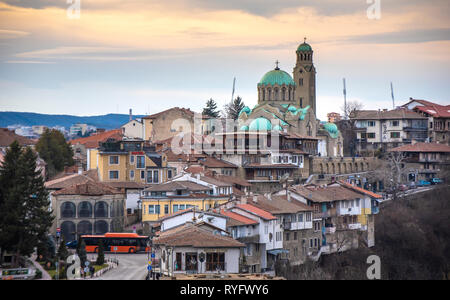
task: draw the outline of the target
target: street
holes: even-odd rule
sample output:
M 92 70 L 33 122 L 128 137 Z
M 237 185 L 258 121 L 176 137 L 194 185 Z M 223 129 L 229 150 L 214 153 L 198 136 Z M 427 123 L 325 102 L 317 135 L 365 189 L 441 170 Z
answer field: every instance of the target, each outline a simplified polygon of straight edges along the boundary
M 146 252 L 141 254 L 105 254 L 105 258 L 117 258 L 119 261 L 119 265 L 118 267 L 107 272 L 100 277 L 93 278 L 92 280 L 144 280 L 147 273 L 147 266 L 148 262 Z M 89 259 L 91 256 L 95 257 L 95 255 L 89 254 Z

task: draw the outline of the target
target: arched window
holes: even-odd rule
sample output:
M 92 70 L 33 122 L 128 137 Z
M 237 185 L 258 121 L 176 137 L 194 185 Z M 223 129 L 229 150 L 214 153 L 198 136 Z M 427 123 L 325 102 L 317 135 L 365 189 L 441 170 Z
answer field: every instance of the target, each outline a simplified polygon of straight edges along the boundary
M 69 221 L 65 221 L 60 225 L 61 229 L 61 234 L 63 237 L 65 241 L 72 241 L 76 239 L 76 230 L 75 225 L 73 222 Z
M 88 221 L 81 221 L 77 226 L 77 230 L 78 234 L 82 235 L 87 234 L 92 234 L 92 223 Z
M 268 93 L 268 99 L 266 100 L 270 100 L 268 101 L 272 100 L 271 95 L 272 97 L 271 93 L 271 89 L 269 87 L 267 91 Z
M 78 217 L 81 218 L 88 218 L 92 217 L 92 206 L 89 202 L 85 201 L 82 201 L 78 206 Z
M 95 217 L 98 218 L 107 218 L 108 216 L 108 204 L 102 201 L 101 202 L 97 202 L 95 205 Z
M 70 202 L 63 202 L 61 206 L 61 217 L 64 218 L 75 218 L 76 216 L 76 208 L 74 203 Z
M 282 88 L 282 100 L 285 101 L 286 99 L 286 88 Z
M 94 227 L 95 234 L 103 234 L 107 232 L 108 232 L 108 227 L 109 227 L 107 222 L 102 220 L 95 222 Z
M 279 90 L 280 89 L 276 88 L 274 90 L 274 99 L 272 100 L 279 100 Z
M 265 101 L 266 99 L 265 95 L 266 97 L 265 89 L 263 89 L 262 92 L 262 100 Z

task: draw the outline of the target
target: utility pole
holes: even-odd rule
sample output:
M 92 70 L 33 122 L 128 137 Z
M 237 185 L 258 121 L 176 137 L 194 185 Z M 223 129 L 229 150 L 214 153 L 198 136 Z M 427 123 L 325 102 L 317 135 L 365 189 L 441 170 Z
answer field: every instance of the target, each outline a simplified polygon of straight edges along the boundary
M 391 89 L 391 94 L 393 106 L 393 109 L 395 109 L 395 101 L 394 96 L 393 85 L 391 81 L 390 85 Z
M 236 79 L 234 76 L 233 83 L 232 93 L 231 102 L 233 103 L 234 98 L 235 88 Z
M 346 97 L 346 82 L 344 77 L 343 79 L 343 87 L 344 103 L 344 119 L 347 120 L 348 118 L 347 106 Z

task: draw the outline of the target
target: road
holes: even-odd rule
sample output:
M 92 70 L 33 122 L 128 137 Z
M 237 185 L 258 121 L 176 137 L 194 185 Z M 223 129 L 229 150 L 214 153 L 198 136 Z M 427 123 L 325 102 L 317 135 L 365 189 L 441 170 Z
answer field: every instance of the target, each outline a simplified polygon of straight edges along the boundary
M 107 272 L 100 277 L 95 278 L 91 280 L 144 280 L 147 273 L 147 263 L 148 265 L 147 254 L 141 254 L 105 254 L 105 258 L 117 258 L 119 261 L 119 265 L 118 267 Z
M 411 189 L 403 192 L 399 191 L 397 195 L 400 198 L 405 196 L 419 193 L 431 190 L 436 186 L 426 186 L 424 187 L 419 187 L 415 189 Z M 392 195 L 388 195 L 390 196 L 382 200 L 382 202 L 392 200 Z

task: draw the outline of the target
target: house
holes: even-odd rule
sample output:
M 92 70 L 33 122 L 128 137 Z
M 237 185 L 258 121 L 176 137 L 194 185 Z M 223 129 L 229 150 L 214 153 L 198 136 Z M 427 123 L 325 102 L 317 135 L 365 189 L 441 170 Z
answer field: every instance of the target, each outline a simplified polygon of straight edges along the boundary
M 428 138 L 427 118 L 413 111 L 403 108 L 398 108 L 393 110 L 362 110 L 352 113 L 349 118 L 356 121 L 357 141 L 356 147 L 359 152 L 364 151 L 381 149 L 385 151 L 390 148 L 397 147 L 406 144 L 411 144 L 412 141 L 423 142 Z
M 450 169 L 450 146 L 446 144 L 441 144 L 435 142 L 431 143 L 417 143 L 394 148 L 389 151 L 402 153 L 406 158 L 402 161 L 408 171 L 403 179 L 406 182 L 416 182 L 420 180 L 429 180 L 435 177 L 443 177 Z
M 165 183 L 154 185 L 143 190 L 141 197 L 142 205 L 142 221 L 149 225 L 153 225 L 161 218 L 186 209 L 196 207 L 196 209 L 204 211 L 217 206 L 228 201 L 231 195 L 220 194 L 216 186 L 202 184 L 187 180 L 177 179 Z
M 159 219 L 160 225 L 160 231 L 163 232 L 190 222 L 201 225 L 204 223 L 209 225 L 210 227 L 220 231 L 225 234 L 228 231 L 226 226 L 227 222 L 227 218 L 219 214 L 208 211 L 203 211 L 197 210 L 194 206 L 165 216 Z
M 410 101 L 404 105 L 423 116 L 428 118 L 428 132 L 429 142 L 435 142 L 450 145 L 450 105 L 442 105 L 423 100 L 419 100 L 410 98 Z
M 87 158 L 89 149 L 95 149 L 99 147 L 101 143 L 105 142 L 110 139 L 118 141 L 122 140 L 123 135 L 120 129 L 113 130 L 95 133 L 88 137 L 80 138 L 69 141 L 74 153 L 74 160 L 76 165 L 80 167 L 84 170 L 88 170 L 88 161 Z
M 52 200 L 51 206 L 55 217 L 51 232 L 56 233 L 56 228 L 61 228 L 61 234 L 66 241 L 71 241 L 76 239 L 79 235 L 88 234 L 103 234 L 107 232 L 121 232 L 126 223 L 125 209 L 126 205 L 125 196 L 122 192 L 108 185 L 85 178 L 85 182 L 69 186 L 56 191 L 51 194 Z M 77 180 L 83 180 L 81 177 Z
M 218 232 L 214 232 L 190 223 L 159 233 L 161 234 L 157 237 L 153 238 L 153 244 L 156 254 L 156 259 L 160 260 L 161 273 L 172 276 L 176 276 L 176 274 L 197 273 L 239 273 L 240 248 L 245 246 L 231 237 L 222 235 Z
M 317 222 L 322 232 L 322 238 L 319 250 L 316 254 L 317 257 L 324 253 L 329 253 L 346 250 L 359 247 L 360 242 L 365 243 L 369 248 L 375 245 L 374 226 L 374 215 L 379 212 L 378 204 L 382 196 L 343 181 L 333 183 L 328 185 L 318 186 L 311 185 L 307 186 L 292 186 L 288 191 L 292 200 L 299 201 L 314 208 L 313 217 L 313 222 Z
M 130 121 L 125 124 L 121 126 L 122 132 L 124 137 L 138 139 L 144 140 L 145 139 L 144 128 L 144 123 L 142 119 L 131 119 Z
M 99 180 L 103 182 L 134 182 L 149 185 L 165 182 L 174 176 L 174 169 L 167 166 L 167 159 L 165 155 L 157 153 L 155 149 L 142 140 L 130 139 L 124 139 L 120 141 L 111 140 L 101 143 L 97 149 L 89 149 L 87 157 L 88 163 L 88 170 L 97 168 Z

